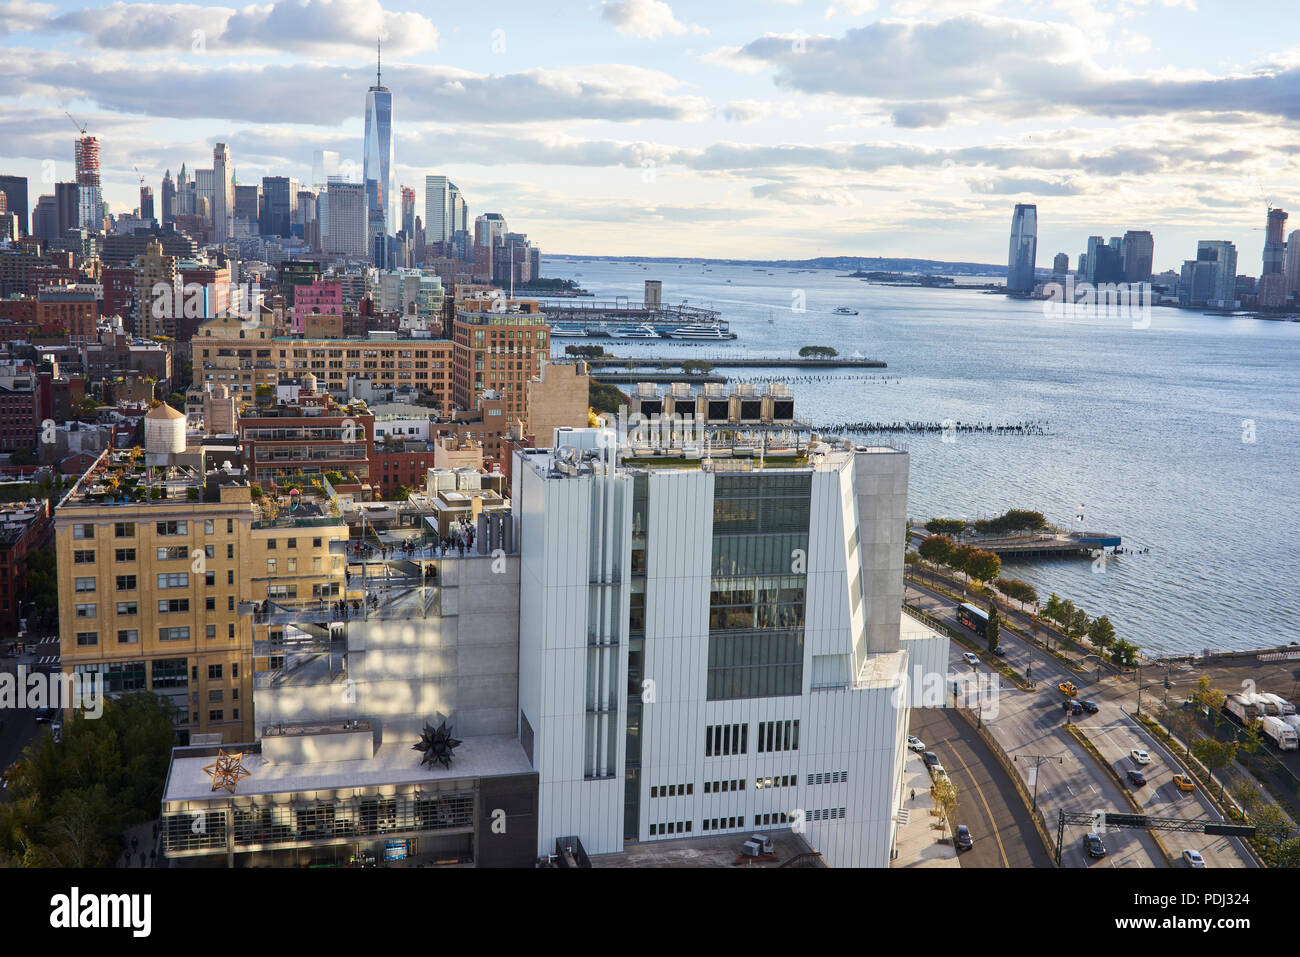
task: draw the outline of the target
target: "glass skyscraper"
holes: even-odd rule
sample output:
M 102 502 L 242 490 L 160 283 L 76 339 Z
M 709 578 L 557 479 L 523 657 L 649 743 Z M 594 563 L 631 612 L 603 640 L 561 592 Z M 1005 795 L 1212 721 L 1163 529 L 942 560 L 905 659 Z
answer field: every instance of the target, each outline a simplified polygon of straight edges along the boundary
M 382 85 L 377 54 L 376 84 L 368 90 L 366 101 L 365 130 L 363 164 L 368 230 L 368 236 L 394 236 L 398 230 L 399 202 L 395 176 L 392 133 L 392 97 L 390 91 Z
M 1031 293 L 1035 285 L 1036 248 L 1036 206 L 1032 204 L 1017 204 L 1014 211 L 1011 230 L 1006 290 L 1011 293 Z

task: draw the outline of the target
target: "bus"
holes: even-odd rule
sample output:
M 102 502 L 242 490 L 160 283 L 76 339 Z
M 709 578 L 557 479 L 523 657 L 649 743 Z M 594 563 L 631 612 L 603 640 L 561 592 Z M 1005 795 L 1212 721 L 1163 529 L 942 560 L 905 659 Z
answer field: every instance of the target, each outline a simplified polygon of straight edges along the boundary
M 971 629 L 981 638 L 986 637 L 986 628 L 988 621 L 988 613 L 969 603 L 965 603 L 958 606 L 957 611 L 957 619 L 964 626 Z

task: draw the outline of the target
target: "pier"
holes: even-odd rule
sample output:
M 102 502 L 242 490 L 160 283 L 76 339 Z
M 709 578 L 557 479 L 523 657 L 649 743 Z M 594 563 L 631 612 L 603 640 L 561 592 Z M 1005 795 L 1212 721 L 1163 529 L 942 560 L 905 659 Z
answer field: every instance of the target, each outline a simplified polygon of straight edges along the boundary
M 716 368 L 798 368 L 802 369 L 871 368 L 887 368 L 887 363 L 880 360 L 861 358 L 814 359 L 810 358 L 710 358 L 701 360 Z M 687 360 L 661 357 L 604 357 L 600 358 L 583 359 L 590 368 L 621 367 L 632 369 L 649 366 L 660 366 L 679 367 Z
M 1091 556 L 1095 551 L 1118 548 L 1121 544 L 1121 536 L 1100 532 L 1073 532 L 1045 533 L 1029 536 L 1020 536 L 1007 538 L 981 539 L 974 537 L 963 538 L 961 542 L 992 552 L 1002 558 Z

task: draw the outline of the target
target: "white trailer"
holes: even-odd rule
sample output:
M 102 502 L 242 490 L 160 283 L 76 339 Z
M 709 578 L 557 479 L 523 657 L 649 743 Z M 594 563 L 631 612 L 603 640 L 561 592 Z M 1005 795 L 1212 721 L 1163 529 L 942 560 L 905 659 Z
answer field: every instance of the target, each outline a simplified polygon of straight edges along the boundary
M 1256 696 L 1267 700 L 1277 707 L 1278 711 L 1278 716 L 1283 717 L 1296 714 L 1296 707 L 1290 702 L 1278 695 L 1273 693 L 1261 693 Z
M 1242 695 L 1252 700 L 1256 707 L 1258 714 L 1261 718 L 1265 716 L 1273 716 L 1280 717 L 1282 713 L 1278 704 L 1273 700 L 1273 696 L 1267 695 L 1260 693 L 1254 693 L 1247 695 Z
M 1300 715 L 1293 715 L 1287 715 L 1282 717 L 1281 720 L 1297 730 L 1298 735 L 1300 735 Z
M 1265 716 L 1261 722 L 1261 730 L 1280 750 L 1285 751 L 1297 750 L 1300 744 L 1296 729 L 1278 717 L 1272 716 Z

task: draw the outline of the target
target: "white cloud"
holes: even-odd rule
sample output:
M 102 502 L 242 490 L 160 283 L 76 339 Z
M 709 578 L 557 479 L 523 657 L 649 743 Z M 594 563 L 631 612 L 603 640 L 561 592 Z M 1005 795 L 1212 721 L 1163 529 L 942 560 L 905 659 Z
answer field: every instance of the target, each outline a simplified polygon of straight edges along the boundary
M 606 0 L 602 6 L 602 17 L 620 33 L 645 39 L 657 39 L 667 34 L 679 35 L 685 33 L 707 34 L 708 30 L 696 24 L 684 24 L 676 18 L 670 6 L 661 0 Z

